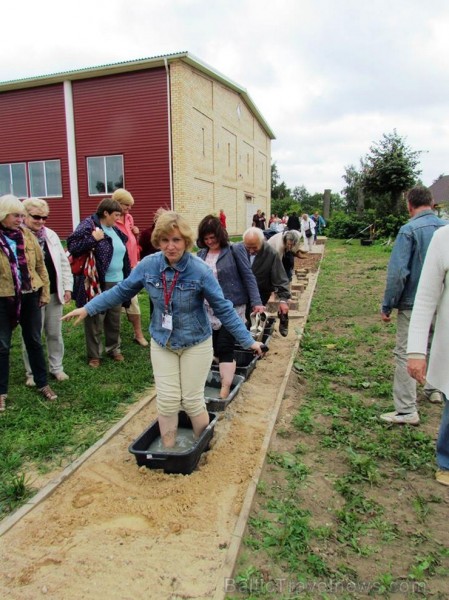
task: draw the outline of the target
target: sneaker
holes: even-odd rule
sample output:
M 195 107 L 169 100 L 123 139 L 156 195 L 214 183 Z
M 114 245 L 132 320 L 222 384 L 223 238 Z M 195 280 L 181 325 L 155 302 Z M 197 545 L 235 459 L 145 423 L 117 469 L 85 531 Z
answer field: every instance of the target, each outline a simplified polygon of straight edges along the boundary
M 443 401 L 442 394 L 440 391 L 433 391 L 428 397 L 429 402 L 433 404 L 442 404 Z
M 6 394 L 0 394 L 0 412 L 4 412 L 6 409 L 6 400 L 8 395 Z
M 29 375 L 31 376 L 27 376 L 26 379 L 25 385 L 28 387 L 35 387 L 36 384 L 35 383 L 33 375 Z
M 278 313 L 279 321 L 279 333 L 284 337 L 288 336 L 288 314 L 284 314 L 280 312 Z
M 441 485 L 449 486 L 449 472 L 448 470 L 444 470 L 438 469 L 435 474 L 435 478 L 438 483 L 443 484 Z
M 51 389 L 49 385 L 39 388 L 39 392 L 43 395 L 45 399 L 49 401 L 53 401 L 57 399 L 57 394 Z
M 407 414 L 401 414 L 395 411 L 393 412 L 385 413 L 380 415 L 380 419 L 388 423 L 393 424 L 404 424 L 415 425 L 413 426 L 419 425 L 420 421 L 418 412 L 415 412 Z
M 60 371 L 62 372 L 54 373 L 53 376 L 58 382 L 64 381 L 69 379 L 69 377 L 64 371 Z

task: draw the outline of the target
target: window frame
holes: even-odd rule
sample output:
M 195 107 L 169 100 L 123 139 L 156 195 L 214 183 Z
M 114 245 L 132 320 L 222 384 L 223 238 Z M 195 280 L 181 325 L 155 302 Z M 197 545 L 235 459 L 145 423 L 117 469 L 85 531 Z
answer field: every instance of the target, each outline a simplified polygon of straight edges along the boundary
M 0 166 L 8 168 L 9 174 L 9 190 L 5 194 L 13 194 L 19 198 L 23 198 L 28 197 L 29 187 L 27 165 L 26 161 L 18 161 L 20 162 L 6 163 L 1 163 Z M 26 194 L 26 195 L 19 194 L 15 193 L 14 186 L 13 167 L 21 165 L 23 166 Z
M 29 161 L 27 164 L 28 177 L 29 189 L 32 197 L 47 198 L 63 198 L 62 187 L 62 182 L 61 163 L 60 159 L 45 159 L 47 160 Z M 60 194 L 48 194 L 48 187 L 47 163 L 57 163 L 59 166 L 59 178 Z M 43 180 L 45 189 L 45 195 L 39 194 L 40 193 L 35 194 L 32 188 L 32 177 L 31 172 L 30 165 L 36 165 L 39 164 L 43 164 L 43 172 L 44 176 Z
M 125 186 L 124 179 L 124 155 L 119 153 L 116 154 L 106 155 L 86 156 L 86 161 L 87 187 L 88 196 L 93 197 L 110 196 L 114 190 Z M 103 178 L 104 191 L 93 193 L 92 188 L 95 186 L 90 184 L 95 182 L 91 180 L 89 165 L 89 161 L 101 159 L 103 160 L 103 172 L 104 180 Z M 122 180 L 120 184 L 109 192 L 108 188 L 107 159 L 120 158 L 121 162 L 121 172 L 120 176 Z
M 19 198 L 26 198 L 32 196 L 42 198 L 63 198 L 62 178 L 61 161 L 60 159 L 45 159 L 43 160 L 21 161 L 9 163 L 1 163 L 0 166 L 8 167 L 9 171 L 9 193 L 13 194 Z M 60 193 L 56 194 L 48 194 L 48 180 L 47 163 L 57 163 L 59 168 L 59 180 L 58 184 L 60 188 Z M 43 181 L 45 189 L 45 194 L 34 193 L 32 182 L 32 178 L 30 165 L 40 164 L 43 165 Z M 17 193 L 14 187 L 13 167 L 18 166 L 23 165 L 23 171 L 25 186 L 25 194 Z

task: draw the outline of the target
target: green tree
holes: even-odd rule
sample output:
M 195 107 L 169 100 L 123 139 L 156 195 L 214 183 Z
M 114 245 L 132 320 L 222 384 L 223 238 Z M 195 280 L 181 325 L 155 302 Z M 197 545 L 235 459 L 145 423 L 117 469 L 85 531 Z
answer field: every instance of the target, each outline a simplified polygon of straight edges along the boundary
M 422 151 L 415 151 L 406 145 L 405 140 L 394 129 L 392 134 L 383 134 L 382 139 L 371 146 L 370 151 L 362 161 L 363 169 L 363 186 L 364 192 L 378 199 L 377 213 L 400 215 L 406 206 L 403 197 L 403 193 L 415 184 L 421 171 L 417 168 L 419 163 L 419 157 Z
M 293 189 L 292 196 L 297 202 L 301 205 L 309 201 L 310 199 L 310 194 L 307 190 L 304 185 L 300 185 L 302 186 L 297 186 Z
M 345 174 L 343 175 L 346 185 L 342 191 L 346 201 L 346 212 L 351 213 L 355 213 L 359 216 L 363 213 L 365 202 L 365 196 L 363 188 L 363 177 L 362 173 L 363 169 L 359 170 L 353 165 L 345 166 Z
M 272 163 L 271 168 L 271 196 L 272 200 L 281 200 L 287 197 L 291 197 L 291 191 L 283 181 L 280 181 L 280 177 L 278 172 L 276 163 Z

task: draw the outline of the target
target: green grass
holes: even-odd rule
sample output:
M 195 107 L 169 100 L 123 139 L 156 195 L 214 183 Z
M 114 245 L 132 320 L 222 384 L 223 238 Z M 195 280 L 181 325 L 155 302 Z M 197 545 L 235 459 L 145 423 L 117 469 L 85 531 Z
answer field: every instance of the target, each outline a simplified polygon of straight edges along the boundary
M 122 350 L 126 360 L 119 364 L 105 357 L 100 369 L 94 370 L 87 366 L 83 325 L 75 327 L 70 323 L 62 323 L 65 346 L 64 368 L 71 378 L 67 381 L 59 383 L 50 378 L 49 382 L 58 395 L 58 400 L 52 404 L 44 401 L 34 388 L 25 388 L 25 373 L 21 356 L 20 328 L 15 331 L 10 359 L 10 378 L 6 411 L 0 418 L 0 518 L 19 506 L 33 493 L 33 479 L 28 473 L 41 473 L 66 465 L 88 448 L 124 414 L 128 405 L 136 401 L 153 380 L 148 348 L 143 348 L 133 342 L 132 328 L 123 314 L 122 319 Z M 148 296 L 142 292 L 139 297 L 142 314 L 143 329 L 147 331 L 149 322 L 149 307 Z M 70 310 L 74 307 L 72 302 L 66 310 Z
M 395 324 L 381 324 L 379 313 L 390 250 L 377 244 L 368 248 L 331 240 L 327 246 L 309 316 L 293 370 L 301 387 L 296 408 L 292 410 L 290 423 L 283 422 L 281 431 L 282 451 L 269 451 L 265 478 L 259 483 L 258 512 L 251 517 L 237 569 L 237 585 L 231 598 L 353 598 L 366 597 L 358 592 L 344 594 L 346 584 L 370 585 L 370 596 L 389 597 L 404 584 L 410 584 L 404 597 L 418 597 L 429 592 L 435 598 L 444 598 L 449 570 L 447 530 L 441 531 L 443 495 L 428 489 L 435 467 L 435 435 L 439 414 L 434 415 L 432 428 L 426 428 L 428 404 L 421 407 L 422 427 L 389 427 L 379 420 L 379 414 L 392 409 L 393 351 L 395 340 Z M 300 595 L 280 593 L 278 581 L 307 584 Z M 329 581 L 343 586 L 336 596 L 324 584 Z

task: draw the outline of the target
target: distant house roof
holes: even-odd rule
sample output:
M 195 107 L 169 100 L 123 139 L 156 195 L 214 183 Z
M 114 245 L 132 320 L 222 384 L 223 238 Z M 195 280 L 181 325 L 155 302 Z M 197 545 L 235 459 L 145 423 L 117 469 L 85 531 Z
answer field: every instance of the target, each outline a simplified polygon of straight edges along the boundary
M 0 92 L 34 87 L 58 83 L 68 80 L 84 79 L 150 68 L 163 67 L 176 60 L 181 60 L 230 88 L 241 95 L 269 137 L 275 140 L 275 135 L 253 102 L 246 89 L 231 80 L 188 52 L 170 54 L 93 67 L 70 71 L 15 80 L 0 82 Z
M 444 175 L 432 184 L 429 188 L 431 190 L 434 200 L 435 204 L 449 204 L 449 175 Z

